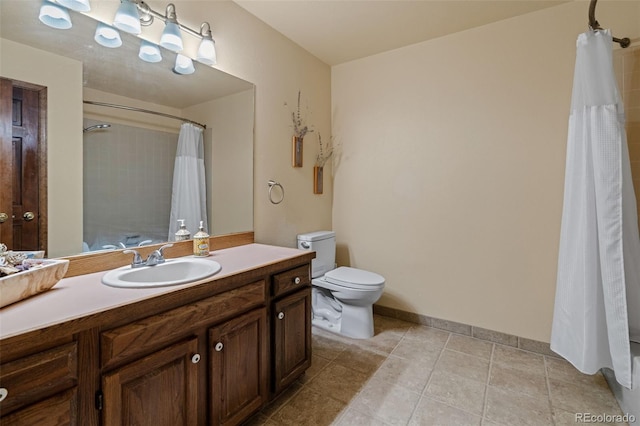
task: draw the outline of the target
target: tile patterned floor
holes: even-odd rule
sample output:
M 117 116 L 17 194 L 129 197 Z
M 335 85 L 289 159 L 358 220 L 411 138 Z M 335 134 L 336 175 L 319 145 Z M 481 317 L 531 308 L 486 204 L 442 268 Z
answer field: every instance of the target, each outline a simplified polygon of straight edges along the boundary
M 576 425 L 576 413 L 623 415 L 602 374 L 588 376 L 580 373 L 564 360 L 386 317 L 375 315 L 376 335 L 368 340 L 347 339 L 319 329 L 313 328 L 313 363 L 305 375 L 275 401 L 251 419 L 247 425 L 334 425 L 338 426 L 431 425 L 455 426 Z

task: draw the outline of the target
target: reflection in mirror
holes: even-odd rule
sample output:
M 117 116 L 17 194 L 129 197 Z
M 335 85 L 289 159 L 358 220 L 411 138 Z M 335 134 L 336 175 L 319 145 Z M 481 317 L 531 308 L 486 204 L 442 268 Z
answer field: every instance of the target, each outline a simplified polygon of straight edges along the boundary
M 83 180 L 84 184 L 83 199 L 83 220 L 84 224 L 83 239 L 86 251 L 123 248 L 166 241 L 171 205 L 172 180 L 177 138 L 174 133 L 119 124 L 109 124 L 97 120 L 85 119 L 83 159 Z M 106 124 L 108 128 L 96 127 Z M 136 186 L 135 182 L 145 182 Z
M 70 11 L 73 28 L 57 31 L 38 22 L 39 0 L 1 0 L 0 5 L 0 37 L 12 42 L 10 49 L 0 52 L 3 64 L 28 63 L 39 52 L 28 47 L 50 52 L 47 58 L 65 58 L 82 62 L 81 82 L 75 75 L 57 75 L 70 87 L 82 85 L 82 99 L 142 108 L 185 118 L 205 124 L 207 128 L 204 133 L 208 229 L 213 236 L 253 230 L 253 154 L 254 86 L 250 83 L 197 62 L 194 75 L 177 75 L 171 71 L 177 54 L 162 49 L 162 62 L 150 63 L 138 59 L 140 38 L 121 32 L 123 46 L 113 49 L 98 45 L 93 38 L 97 22 L 90 17 Z M 61 131 L 53 122 L 48 123 L 49 189 L 48 257 L 66 256 L 88 250 L 99 250 L 166 241 L 169 227 L 171 187 L 176 144 L 181 121 L 138 112 L 124 111 L 92 105 L 79 105 L 64 112 L 64 120 L 78 125 L 65 125 Z M 83 179 L 82 190 L 74 192 L 68 178 L 64 183 L 54 180 L 75 166 Z M 51 82 L 47 89 L 51 100 L 48 112 L 49 121 L 58 116 L 50 110 L 58 95 Z M 29 69 L 22 81 L 38 84 L 43 82 L 29 80 L 39 70 Z M 65 212 L 72 205 L 83 206 L 78 214 Z M 83 133 L 83 129 L 101 124 L 111 125 Z M 83 166 L 72 164 L 73 157 L 83 157 Z M 39 73 L 50 74 L 56 70 L 41 69 Z M 57 151 L 64 141 L 67 145 L 63 152 Z M 21 79 L 15 72 L 10 78 Z

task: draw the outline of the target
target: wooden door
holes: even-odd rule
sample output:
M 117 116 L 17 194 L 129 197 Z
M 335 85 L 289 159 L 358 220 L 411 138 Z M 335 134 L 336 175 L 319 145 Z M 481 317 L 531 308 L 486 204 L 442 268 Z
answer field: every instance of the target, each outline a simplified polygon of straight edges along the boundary
M 0 240 L 13 250 L 44 250 L 46 246 L 46 171 L 44 165 L 46 163 L 43 133 L 46 89 L 38 86 L 0 78 L 0 182 L 2 186 L 0 193 Z
M 103 376 L 103 425 L 108 426 L 177 426 L 197 424 L 198 411 L 198 369 L 196 364 L 201 357 L 197 352 L 197 338 L 192 339 L 166 348 L 137 361 L 131 363 Z
M 268 388 L 267 383 L 268 378 L 267 373 L 268 366 L 267 323 L 266 308 L 260 308 L 209 330 L 209 336 L 211 371 L 211 425 L 237 425 L 259 409 L 267 399 Z
M 274 347 L 272 350 L 274 362 L 274 376 L 273 380 L 274 390 L 276 394 L 283 390 L 305 371 L 311 365 L 311 301 L 310 288 L 305 288 L 274 303 L 273 318 Z

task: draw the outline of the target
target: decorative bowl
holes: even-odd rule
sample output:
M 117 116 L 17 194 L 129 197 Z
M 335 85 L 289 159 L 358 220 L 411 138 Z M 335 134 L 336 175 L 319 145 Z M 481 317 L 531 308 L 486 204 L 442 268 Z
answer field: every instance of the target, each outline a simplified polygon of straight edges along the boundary
M 34 295 L 51 289 L 58 281 L 64 277 L 69 265 L 69 261 L 60 259 L 51 259 L 37 260 L 33 259 L 24 261 L 34 264 L 29 270 L 13 274 L 0 278 L 0 308 L 27 298 Z

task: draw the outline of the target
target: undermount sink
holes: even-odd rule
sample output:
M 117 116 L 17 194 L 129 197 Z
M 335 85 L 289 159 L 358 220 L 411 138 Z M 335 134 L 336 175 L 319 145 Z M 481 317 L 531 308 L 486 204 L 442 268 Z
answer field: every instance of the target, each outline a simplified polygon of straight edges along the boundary
M 115 269 L 108 272 L 102 277 L 102 283 L 108 286 L 126 288 L 146 288 L 179 285 L 197 281 L 206 278 L 215 274 L 221 270 L 221 265 L 215 261 L 191 257 L 168 259 L 163 263 L 153 266 L 145 266 L 134 268 L 127 266 Z

